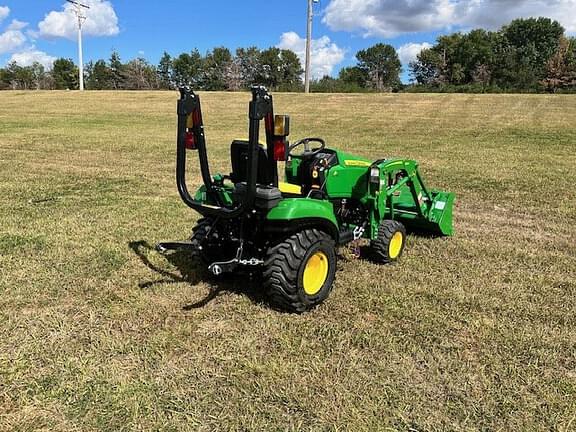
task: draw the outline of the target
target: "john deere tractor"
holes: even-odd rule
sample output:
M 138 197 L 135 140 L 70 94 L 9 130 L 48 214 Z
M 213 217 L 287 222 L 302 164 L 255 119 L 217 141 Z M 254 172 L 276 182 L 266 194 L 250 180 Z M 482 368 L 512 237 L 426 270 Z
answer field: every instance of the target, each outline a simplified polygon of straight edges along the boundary
M 264 288 L 274 306 L 288 311 L 303 312 L 311 309 L 323 302 L 331 292 L 336 272 L 336 248 L 364 238 L 369 241 L 369 251 L 373 261 L 383 264 L 393 263 L 399 259 L 405 246 L 407 227 L 417 232 L 429 232 L 449 236 L 453 234 L 452 213 L 455 194 L 428 189 L 422 180 L 416 162 L 411 160 L 384 158 L 373 161 L 330 148 L 322 138 L 306 138 L 289 145 L 290 118 L 285 115 L 274 115 L 272 95 L 264 87 L 254 86 L 249 107 L 249 135 L 247 140 L 235 140 L 230 147 L 232 171 L 229 175 L 210 174 L 200 99 L 190 88 L 181 88 L 178 109 L 177 161 L 176 174 L 177 186 L 183 202 L 202 216 L 194 228 L 190 240 L 183 242 L 159 243 L 157 249 L 162 252 L 185 249 L 200 256 L 214 275 L 246 269 L 262 274 Z M 188 152 L 198 152 L 203 185 L 191 196 L 186 181 L 186 162 Z M 285 160 L 284 182 L 279 181 L 278 164 Z M 265 126 L 266 144 L 259 143 L 261 121 Z

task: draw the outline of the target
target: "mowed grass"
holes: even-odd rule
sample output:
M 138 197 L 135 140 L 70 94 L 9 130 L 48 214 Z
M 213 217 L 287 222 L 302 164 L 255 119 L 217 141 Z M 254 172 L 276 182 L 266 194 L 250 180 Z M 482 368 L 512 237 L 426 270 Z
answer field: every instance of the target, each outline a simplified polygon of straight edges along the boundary
M 4 92 L 0 94 L 0 431 L 247 430 L 379 430 L 428 431 L 525 430 L 576 431 L 576 100 L 575 96 L 453 95 L 276 95 L 277 112 L 292 114 L 292 137 L 324 136 L 329 145 L 375 159 L 393 155 L 417 159 L 428 186 L 457 192 L 456 235 L 452 238 L 409 237 L 405 257 L 395 266 L 380 267 L 343 252 L 332 297 L 316 311 L 300 316 L 280 313 L 268 307 L 256 281 L 235 277 L 216 284 L 186 257 L 168 260 L 150 249 L 156 241 L 186 238 L 198 216 L 181 204 L 174 185 L 176 93 Z M 213 171 L 229 172 L 229 142 L 246 135 L 248 94 L 202 94 Z M 198 185 L 197 165 L 192 163 L 191 183 Z

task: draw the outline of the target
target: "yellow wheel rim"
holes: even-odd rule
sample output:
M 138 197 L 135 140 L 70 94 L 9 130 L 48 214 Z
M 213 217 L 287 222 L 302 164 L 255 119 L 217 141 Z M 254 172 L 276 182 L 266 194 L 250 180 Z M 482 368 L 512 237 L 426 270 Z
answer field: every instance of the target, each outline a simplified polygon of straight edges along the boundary
M 400 254 L 402 247 L 404 239 L 404 238 L 403 234 L 399 231 L 393 235 L 393 236 L 390 242 L 389 247 L 389 258 L 392 259 L 397 259 Z
M 304 291 L 307 295 L 312 296 L 318 294 L 327 279 L 329 268 L 329 264 L 327 256 L 322 251 L 318 251 L 309 258 L 306 264 L 303 275 L 303 285 Z

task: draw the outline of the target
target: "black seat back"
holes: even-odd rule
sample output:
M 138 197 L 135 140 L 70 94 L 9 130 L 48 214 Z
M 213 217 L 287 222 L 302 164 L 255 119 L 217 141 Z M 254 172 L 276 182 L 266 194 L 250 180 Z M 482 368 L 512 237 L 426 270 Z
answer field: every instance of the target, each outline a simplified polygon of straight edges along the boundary
M 231 179 L 233 183 L 248 182 L 248 161 L 249 145 L 248 141 L 242 140 L 234 140 L 231 145 L 231 160 L 232 168 Z M 258 155 L 258 164 L 257 183 L 266 185 L 271 183 L 273 181 L 269 178 L 268 169 L 268 159 L 266 151 L 262 146 L 259 146 Z

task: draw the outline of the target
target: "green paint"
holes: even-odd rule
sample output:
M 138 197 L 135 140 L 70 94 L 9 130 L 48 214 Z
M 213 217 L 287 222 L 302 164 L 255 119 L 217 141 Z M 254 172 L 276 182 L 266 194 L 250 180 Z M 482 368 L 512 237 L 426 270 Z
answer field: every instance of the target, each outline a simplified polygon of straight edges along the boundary
M 334 213 L 333 206 L 329 201 L 306 198 L 291 198 L 282 200 L 279 204 L 268 213 L 267 220 L 274 221 L 296 221 L 300 219 L 323 219 L 329 222 L 338 228 L 338 224 Z
M 266 220 L 273 222 L 281 221 L 297 223 L 301 220 L 315 219 L 331 225 L 337 233 L 354 227 L 340 226 L 334 211 L 334 206 L 330 200 L 352 199 L 361 202 L 368 211 L 368 224 L 364 237 L 371 239 L 376 238 L 381 220 L 392 219 L 400 221 L 408 227 L 417 230 L 436 233 L 448 236 L 453 235 L 453 206 L 455 194 L 427 189 L 418 171 L 418 163 L 412 160 L 396 159 L 385 160 L 377 163 L 336 150 L 338 163 L 326 172 L 324 189 L 329 198 L 325 200 L 305 197 L 284 199 L 274 208 L 267 213 Z M 301 186 L 300 171 L 301 159 L 294 158 L 285 165 L 285 182 Z M 220 200 L 228 205 L 233 205 L 232 187 L 227 185 L 219 189 Z M 211 205 L 217 204 L 208 201 L 204 186 L 196 193 L 196 199 Z M 370 171 L 372 166 L 379 168 L 379 181 L 370 181 Z

